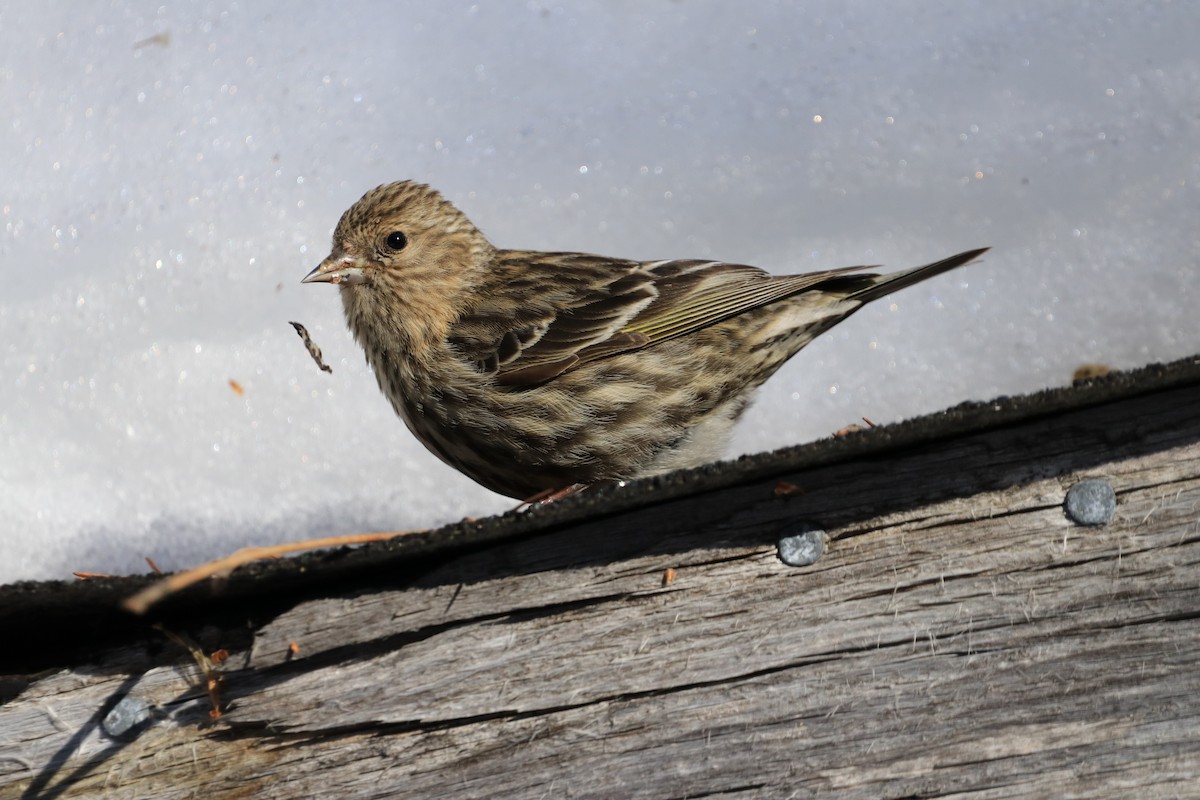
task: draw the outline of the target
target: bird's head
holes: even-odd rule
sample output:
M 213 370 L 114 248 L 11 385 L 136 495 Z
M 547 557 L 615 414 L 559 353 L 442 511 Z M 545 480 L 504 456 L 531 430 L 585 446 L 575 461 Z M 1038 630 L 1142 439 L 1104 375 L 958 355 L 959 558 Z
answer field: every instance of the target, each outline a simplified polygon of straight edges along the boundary
M 332 283 L 340 286 L 348 317 L 381 314 L 423 327 L 431 335 L 454 319 L 454 309 L 470 294 L 493 258 L 494 248 L 468 218 L 435 190 L 423 184 L 405 181 L 382 185 L 368 192 L 344 213 L 335 229 L 330 255 L 302 279 L 306 283 Z
M 304 278 L 303 283 L 324 282 L 353 287 L 394 280 L 409 283 L 441 282 L 466 278 L 490 259 L 492 247 L 466 216 L 429 186 L 409 181 L 384 184 L 369 191 L 343 214 L 335 230 L 330 255 Z

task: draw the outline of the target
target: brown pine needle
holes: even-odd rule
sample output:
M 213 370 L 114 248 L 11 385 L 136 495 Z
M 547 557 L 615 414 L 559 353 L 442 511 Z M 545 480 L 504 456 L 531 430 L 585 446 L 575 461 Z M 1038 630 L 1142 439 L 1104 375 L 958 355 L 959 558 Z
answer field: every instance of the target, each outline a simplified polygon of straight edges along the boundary
M 246 564 L 304 551 L 383 541 L 400 536 L 426 532 L 426 530 L 411 530 L 335 536 L 269 546 L 243 548 L 231 554 L 185 571 L 168 576 L 122 601 L 122 606 L 131 613 L 141 615 L 147 612 L 151 607 L 170 595 L 204 580 L 230 571 Z

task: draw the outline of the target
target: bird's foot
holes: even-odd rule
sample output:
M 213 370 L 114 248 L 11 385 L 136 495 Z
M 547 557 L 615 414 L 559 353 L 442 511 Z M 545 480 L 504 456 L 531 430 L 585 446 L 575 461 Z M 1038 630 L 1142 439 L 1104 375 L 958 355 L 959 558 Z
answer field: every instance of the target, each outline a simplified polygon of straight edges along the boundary
M 514 510 L 521 511 L 536 505 L 545 505 L 578 493 L 588 488 L 590 484 L 575 483 L 561 488 L 543 490 L 520 503 Z

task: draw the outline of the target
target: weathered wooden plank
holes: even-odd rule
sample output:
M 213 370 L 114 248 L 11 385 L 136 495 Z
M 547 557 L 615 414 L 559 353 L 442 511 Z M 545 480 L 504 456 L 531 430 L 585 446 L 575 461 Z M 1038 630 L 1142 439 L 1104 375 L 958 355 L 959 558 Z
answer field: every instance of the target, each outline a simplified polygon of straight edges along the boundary
M 331 675 L 292 667 L 284 680 L 251 689 L 230 718 L 301 730 L 352 724 L 416 724 L 501 713 L 518 714 L 734 678 L 885 646 L 961 650 L 1020 645 L 1027 634 L 1037 641 L 1096 627 L 1127 625 L 1146 616 L 1187 615 L 1197 599 L 1193 585 L 1177 583 L 1178 569 L 1191 567 L 1197 554 L 1186 547 L 1196 535 L 1198 489 L 1195 481 L 1122 488 L 1120 464 L 1111 471 L 1127 513 L 1156 513 L 1159 528 L 1137 533 L 1137 520 L 1122 520 L 1106 528 L 1080 532 L 1062 518 L 1059 481 L 1033 483 L 1020 492 L 1005 491 L 1003 500 L 1031 510 L 1001 518 L 999 527 L 961 520 L 970 510 L 957 500 L 919 510 L 920 520 L 901 518 L 867 534 L 857 533 L 855 547 L 871 557 L 805 572 L 785 572 L 769 549 L 750 548 L 707 551 L 707 560 L 683 567 L 671 588 L 659 588 L 658 556 L 623 563 L 622 574 L 603 568 L 570 571 L 568 583 L 609 590 L 583 604 L 556 604 L 514 615 L 488 614 L 442 628 L 404 646 L 330 665 L 336 686 L 326 687 Z M 342 692 L 373 694 L 369 702 L 337 702 Z M 1192 446 L 1171 453 L 1195 465 L 1200 449 Z M 403 690 L 378 694 L 379 677 Z M 1107 600 L 1125 595 L 1140 598 L 1135 605 Z M 537 577 L 529 577 L 531 598 L 540 595 Z M 1158 499 L 1168 489 L 1173 499 L 1164 509 Z M 1031 634 L 1011 629 L 1036 622 Z M 462 589 L 492 595 L 485 585 Z M 997 552 L 997 531 L 1002 531 L 1005 547 Z
M 252 647 L 236 648 L 226 669 L 226 715 L 213 724 L 193 665 L 178 658 L 170 665 L 149 645 L 130 645 L 51 675 L 38 676 L 0 711 L 0 797 L 91 796 L 106 791 L 122 797 L 473 797 L 918 796 L 1200 796 L 1200 428 L 1200 388 L 1185 388 L 838 464 L 790 473 L 525 537 L 446 560 L 406 587 L 366 586 L 353 595 L 311 599 L 256 625 Z M 1063 494 L 1075 481 L 1096 475 L 1111 482 L 1119 499 L 1117 517 L 1104 527 L 1077 527 L 1062 515 Z M 829 553 L 812 568 L 788 569 L 773 554 L 778 530 L 799 520 L 822 522 L 832 539 Z M 156 706 L 154 722 L 124 741 L 104 735 L 97 721 L 122 694 Z M 782 498 L 772 491 L 781 477 L 800 490 Z M 197 637 L 216 643 L 235 632 L 216 628 Z

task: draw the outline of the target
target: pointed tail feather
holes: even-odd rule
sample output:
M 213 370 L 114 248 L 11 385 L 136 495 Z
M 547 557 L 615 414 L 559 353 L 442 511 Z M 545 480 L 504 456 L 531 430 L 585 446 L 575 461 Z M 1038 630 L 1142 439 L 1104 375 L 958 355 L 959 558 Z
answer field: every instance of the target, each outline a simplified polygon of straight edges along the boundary
M 970 262 L 989 250 L 991 248 L 982 248 L 963 252 L 936 262 L 907 270 L 879 276 L 871 286 L 856 291 L 847 297 L 865 304 L 881 297 L 898 291 Z

